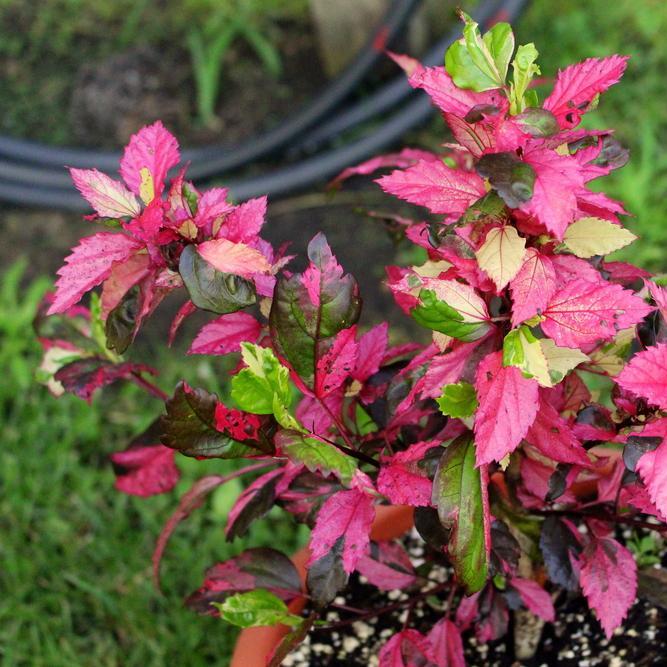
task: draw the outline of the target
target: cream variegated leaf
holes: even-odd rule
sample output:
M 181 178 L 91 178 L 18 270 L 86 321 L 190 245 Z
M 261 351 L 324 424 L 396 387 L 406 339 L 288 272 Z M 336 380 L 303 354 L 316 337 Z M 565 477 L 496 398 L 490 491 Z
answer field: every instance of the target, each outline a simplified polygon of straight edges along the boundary
M 505 338 L 503 346 L 503 366 L 514 366 L 519 368 L 526 377 L 534 378 L 542 386 L 548 387 L 552 386 L 547 361 L 539 341 L 526 326 L 520 326 L 509 333 Z
M 558 346 L 549 338 L 544 338 L 539 341 L 548 366 L 550 379 L 553 385 L 557 384 L 571 371 L 580 364 L 589 361 L 589 357 L 578 349 Z
M 523 262 L 525 253 L 525 239 L 519 236 L 515 228 L 508 225 L 506 226 L 492 228 L 487 234 L 484 242 L 476 253 L 477 260 L 480 267 L 493 281 L 500 292 L 517 274 Z
M 597 370 L 607 373 L 612 376 L 618 375 L 625 366 L 631 343 L 635 339 L 636 331 L 635 327 L 630 327 L 619 332 L 615 338 L 609 343 L 595 350 L 591 355 L 591 367 Z
M 594 217 L 585 217 L 574 222 L 566 230 L 564 236 L 564 244 L 572 253 L 581 258 L 588 258 L 598 255 L 604 255 L 627 246 L 635 240 L 636 236 L 626 229 L 607 220 Z

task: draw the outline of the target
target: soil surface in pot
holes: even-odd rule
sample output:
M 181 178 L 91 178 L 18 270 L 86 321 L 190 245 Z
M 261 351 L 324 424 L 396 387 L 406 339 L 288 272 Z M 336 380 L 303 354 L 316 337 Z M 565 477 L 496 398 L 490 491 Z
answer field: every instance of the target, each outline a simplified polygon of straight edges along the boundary
M 478 642 L 471 630 L 463 634 L 466 664 L 476 667 L 616 667 L 643 667 L 665 665 L 667 650 L 667 610 L 642 599 L 636 601 L 622 626 L 617 629 L 611 639 L 607 640 L 597 620 L 582 598 L 567 598 L 562 594 L 557 600 L 557 623 L 545 625 L 536 655 L 533 659 L 520 661 L 515 658 L 513 641 L 514 619 L 511 613 L 508 633 L 502 639 L 484 644 Z M 292 652 L 282 664 L 286 667 L 372 667 L 378 664 L 378 653 L 387 640 L 406 626 L 415 628 L 426 634 L 442 616 L 444 601 L 423 600 L 408 611 L 408 605 L 390 613 L 360 621 L 353 621 L 355 614 L 340 610 L 330 612 L 325 619 L 329 624 L 342 624 L 333 630 L 315 629 L 302 645 Z M 339 597 L 334 603 L 362 609 L 385 606 L 408 599 L 407 594 L 397 591 L 382 593 L 354 573 L 345 598 Z M 415 565 L 426 559 L 439 557 L 413 533 L 403 541 Z M 444 563 L 441 568 L 436 566 L 430 574 L 431 579 L 446 581 L 450 573 Z M 662 570 L 667 569 L 667 554 L 663 554 Z

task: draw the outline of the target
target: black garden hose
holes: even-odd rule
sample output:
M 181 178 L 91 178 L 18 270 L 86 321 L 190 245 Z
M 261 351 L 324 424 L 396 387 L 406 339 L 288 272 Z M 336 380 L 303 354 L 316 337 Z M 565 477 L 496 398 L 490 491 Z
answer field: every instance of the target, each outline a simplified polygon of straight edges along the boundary
M 217 145 L 183 150 L 183 160 L 204 165 L 206 176 L 241 167 L 280 148 L 318 122 L 335 108 L 354 90 L 383 54 L 383 47 L 401 33 L 416 9 L 421 4 L 421 0 L 394 0 L 391 7 L 371 38 L 341 75 L 329 84 L 323 92 L 277 127 L 234 147 Z M 109 172 L 116 171 L 121 156 L 120 152 L 50 146 L 31 141 L 0 136 L 0 155 L 19 161 L 26 161 L 42 167 L 54 167 L 61 170 L 63 165 L 82 168 L 96 168 Z
M 368 157 L 398 140 L 408 130 L 425 121 L 433 111 L 430 101 L 424 94 L 408 102 L 378 127 L 348 144 L 322 153 L 264 175 L 226 183 L 236 199 L 243 199 L 261 194 L 278 195 L 301 189 L 339 173 L 344 168 Z M 43 206 L 82 210 L 86 205 L 72 188 L 50 187 L 43 182 L 49 178 L 44 169 L 31 180 L 26 180 L 30 173 L 23 171 L 24 180 L 20 182 L 9 182 L 4 176 L 0 161 L 0 198 L 20 203 Z M 398 101 L 403 101 L 412 91 L 402 76 L 403 81 L 400 89 L 397 81 L 391 82 L 370 98 L 359 103 L 327 124 L 323 124 L 319 130 L 322 137 L 328 139 L 355 125 L 357 119 L 366 120 L 389 109 Z M 514 21 L 528 0 L 506 0 L 502 2 L 484 2 L 475 14 L 476 20 L 483 25 L 498 19 Z M 441 62 L 444 50 L 459 34 L 458 25 L 450 35 L 431 49 L 424 60 L 431 64 Z M 40 187 L 33 186 L 38 180 L 42 183 Z M 195 178 L 204 179 L 200 172 Z

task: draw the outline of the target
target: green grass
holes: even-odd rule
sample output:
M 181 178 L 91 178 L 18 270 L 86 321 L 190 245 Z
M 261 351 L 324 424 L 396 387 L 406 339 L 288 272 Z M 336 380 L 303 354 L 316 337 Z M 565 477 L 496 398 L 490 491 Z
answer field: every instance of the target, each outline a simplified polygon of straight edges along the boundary
M 254 526 L 246 542 L 225 543 L 223 529 L 227 512 L 240 489 L 240 483 L 222 489 L 177 530 L 163 563 L 164 598 L 156 593 L 150 581 L 150 558 L 155 538 L 179 496 L 196 477 L 206 472 L 230 470 L 231 463 L 216 461 L 200 462 L 180 457 L 184 477 L 174 493 L 147 499 L 128 497 L 116 491 L 108 454 L 123 447 L 129 436 L 148 423 L 161 407 L 133 386 L 107 392 L 108 401 L 96 400 L 91 407 L 72 396 L 55 399 L 31 379 L 41 353 L 30 328 L 35 305 L 49 282 L 41 279 L 25 290 L 18 287 L 22 267 L 18 265 L 0 279 L 0 345 L 2 437 L 0 463 L 0 662 L 3 666 L 58 667 L 108 666 L 225 665 L 230 654 L 234 632 L 218 619 L 197 616 L 182 606 L 182 598 L 200 584 L 204 568 L 241 550 L 246 544 L 278 546 L 291 551 L 304 539 L 287 519 L 272 515 Z M 194 379 L 208 373 L 190 357 L 187 368 L 178 362 L 163 363 L 165 388 L 181 373 Z

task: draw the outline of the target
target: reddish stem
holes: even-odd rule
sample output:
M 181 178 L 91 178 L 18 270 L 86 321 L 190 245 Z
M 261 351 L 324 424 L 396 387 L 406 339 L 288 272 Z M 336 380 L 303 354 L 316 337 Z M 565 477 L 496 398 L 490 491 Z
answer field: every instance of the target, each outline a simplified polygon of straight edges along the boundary
M 619 523 L 639 528 L 653 530 L 663 533 L 667 532 L 667 525 L 661 525 L 635 518 L 631 516 L 626 516 L 601 512 L 592 512 L 572 510 L 548 510 L 537 510 L 538 514 L 551 515 L 557 515 L 570 516 L 582 518 L 593 518 L 614 523 Z
M 345 453 L 359 460 L 379 468 L 379 464 L 375 459 L 355 449 L 347 431 L 344 426 L 331 410 L 324 400 L 318 397 L 318 401 L 329 416 L 345 442 L 345 446 L 329 440 L 326 441 L 335 446 Z
M 254 464 L 222 476 L 213 475 L 201 478 L 195 482 L 192 486 L 180 499 L 177 507 L 164 525 L 158 537 L 152 557 L 153 571 L 153 580 L 156 588 L 161 594 L 160 577 L 160 564 L 170 538 L 177 526 L 202 504 L 205 497 L 215 489 L 232 480 L 251 472 L 273 465 L 276 461 L 271 460 Z
M 347 626 L 357 621 L 375 617 L 381 615 L 397 610 L 404 606 L 410 605 L 414 606 L 418 601 L 442 590 L 453 584 L 450 582 L 445 582 L 421 592 L 410 598 L 376 609 L 368 611 L 353 618 L 323 626 L 321 629 L 329 630 Z
M 137 370 L 132 373 L 132 380 L 140 387 L 156 398 L 164 402 L 169 399 L 169 395 L 167 394 L 156 385 L 144 378 Z

